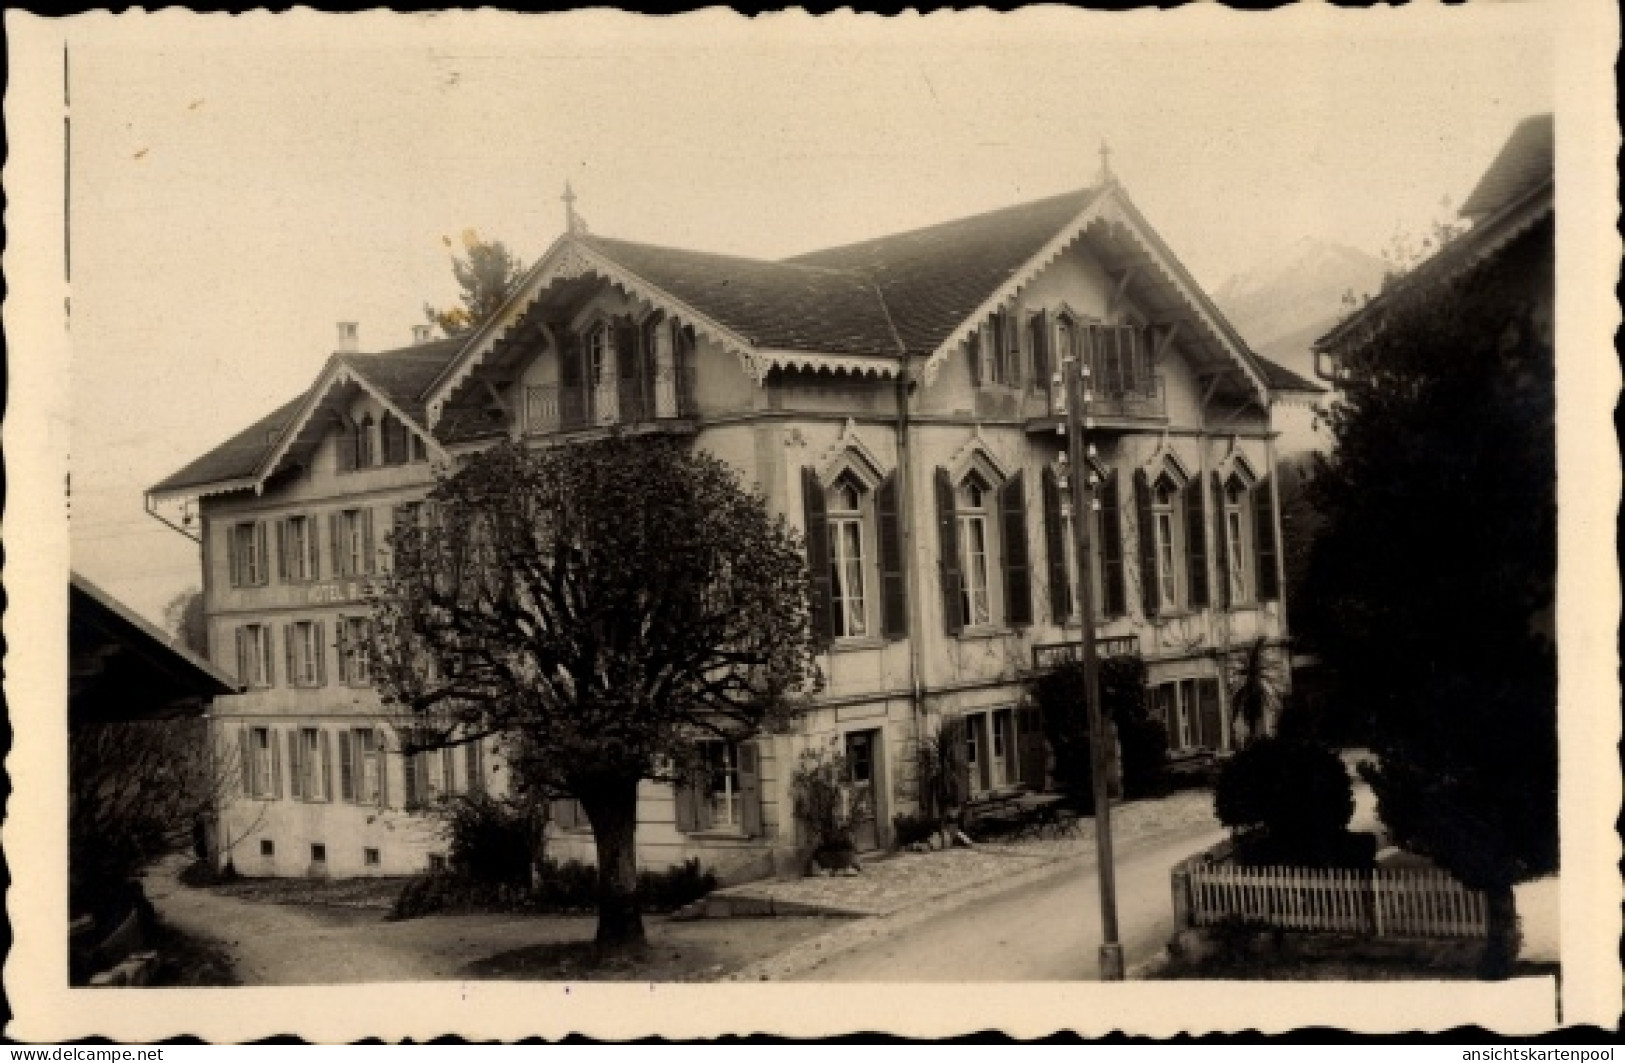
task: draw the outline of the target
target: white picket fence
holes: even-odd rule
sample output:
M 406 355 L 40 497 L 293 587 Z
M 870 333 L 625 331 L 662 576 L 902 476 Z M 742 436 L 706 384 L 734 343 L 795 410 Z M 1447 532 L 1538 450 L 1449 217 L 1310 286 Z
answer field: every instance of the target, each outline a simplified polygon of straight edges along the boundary
M 1487 908 L 1484 893 L 1469 889 L 1441 871 L 1409 869 L 1365 871 L 1292 868 L 1248 868 L 1225 865 L 1195 865 L 1188 870 L 1192 922 L 1197 926 L 1213 925 L 1234 919 L 1281 929 L 1332 931 L 1391 937 L 1436 938 L 1483 937 L 1487 930 Z

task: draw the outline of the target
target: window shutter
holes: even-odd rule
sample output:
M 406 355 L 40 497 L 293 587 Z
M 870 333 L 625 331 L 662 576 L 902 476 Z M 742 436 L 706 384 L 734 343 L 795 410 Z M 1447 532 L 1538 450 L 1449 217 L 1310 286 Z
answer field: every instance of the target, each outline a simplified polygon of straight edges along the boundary
M 1223 739 L 1218 684 L 1217 679 L 1200 679 L 1197 684 L 1200 726 L 1202 735 L 1201 744 L 1215 750 L 1222 749 Z
M 1070 585 L 1067 570 L 1064 539 L 1065 529 L 1062 513 L 1063 502 L 1059 486 L 1059 479 L 1052 468 L 1045 466 L 1041 476 L 1043 499 L 1043 512 L 1052 620 L 1057 626 L 1064 623 L 1072 614 Z
M 254 579 L 255 585 L 263 585 L 269 582 L 269 561 L 268 534 L 266 522 L 259 521 L 254 523 L 256 549 Z
M 237 679 L 246 687 L 250 682 L 250 675 L 247 645 L 247 630 L 243 627 L 239 626 L 235 631 L 237 666 Z
M 703 830 L 701 793 L 694 774 L 686 774 L 673 784 L 676 827 L 680 832 L 691 833 Z
M 372 574 L 376 569 L 376 560 L 373 530 L 373 510 L 369 507 L 359 510 L 362 532 L 362 562 L 360 574 Z
M 1019 626 L 1032 624 L 1032 610 L 1024 483 L 1024 471 L 1018 471 L 999 490 L 1002 524 L 1002 555 L 1004 579 L 1006 622 Z
M 306 531 L 308 539 L 308 571 L 307 578 L 312 581 L 321 579 L 319 541 L 319 520 L 313 515 L 306 518 Z
M 239 727 L 239 749 L 240 755 L 243 793 L 246 799 L 254 797 L 253 780 L 253 763 L 249 732 L 246 727 Z
M 477 740 L 469 743 L 466 747 L 467 792 L 472 795 L 482 795 L 485 791 L 481 744 Z
M 1034 383 L 1039 390 L 1047 388 L 1051 378 L 1051 362 L 1050 351 L 1052 334 L 1050 319 L 1047 311 L 1041 310 L 1036 313 L 1033 322 L 1033 340 L 1031 353 Z
M 325 624 L 319 621 L 315 623 L 313 635 L 313 646 L 315 681 L 317 686 L 326 686 L 325 662 L 326 658 Z
M 980 387 L 983 378 L 982 369 L 982 349 L 983 345 L 980 330 L 969 335 L 965 342 L 970 382 L 973 387 Z
M 305 768 L 300 741 L 301 735 L 300 729 L 294 727 L 288 731 L 289 769 L 290 774 L 289 795 L 291 799 L 302 799 L 306 796 L 305 789 Z
M 1017 312 L 1007 311 L 1004 318 L 1006 332 L 1004 384 L 1019 386 L 1022 380 L 1022 323 Z
M 1205 483 L 1199 475 L 1190 480 L 1183 493 L 1186 520 L 1188 569 L 1188 604 L 1193 609 L 1206 607 L 1209 603 L 1208 559 L 1206 546 Z
M 1257 577 L 1259 602 L 1279 599 L 1280 593 L 1280 580 L 1275 532 L 1272 484 L 1268 476 L 1259 480 L 1253 490 L 1254 518 L 1254 538 L 1257 548 Z
M 350 731 L 346 729 L 338 732 L 340 775 L 340 797 L 347 802 L 354 802 L 357 798 L 356 775 L 354 753 Z
M 258 642 L 257 653 L 264 662 L 265 675 L 264 681 L 265 686 L 272 687 L 276 685 L 276 680 L 274 670 L 273 642 L 272 627 L 268 624 L 258 627 L 256 636 Z
M 1227 609 L 1233 604 L 1231 598 L 1230 564 L 1228 541 L 1228 527 L 1225 508 L 1225 494 L 1219 474 L 1215 471 L 1211 478 L 1214 515 L 1214 538 L 1217 586 L 1213 601 L 1222 608 Z
M 907 635 L 907 614 L 903 548 L 898 493 L 898 474 L 896 470 L 880 484 L 875 496 L 877 520 L 882 616 L 882 634 L 889 639 L 898 639 Z
M 380 808 L 389 808 L 389 782 L 388 759 L 386 755 L 385 732 L 380 729 L 373 732 L 376 751 L 376 770 L 378 782 L 377 802 Z
M 423 789 L 420 783 L 419 773 L 422 766 L 422 753 L 417 753 L 403 754 L 403 807 L 407 809 L 416 809 L 423 798 Z
M 336 622 L 336 641 L 338 670 L 337 674 L 340 683 L 349 683 L 351 679 L 348 656 L 348 623 L 346 617 L 340 615 Z
M 329 518 L 330 540 L 330 550 L 332 561 L 332 576 L 338 577 L 350 574 L 347 566 L 343 544 L 343 515 L 339 512 L 331 513 Z
M 941 558 L 939 562 L 943 599 L 945 626 L 948 634 L 957 635 L 964 627 L 963 606 L 961 588 L 962 574 L 959 567 L 960 551 L 953 484 L 946 468 L 937 467 L 934 479 L 938 510 Z
M 243 585 L 241 566 L 238 547 L 236 526 L 227 524 L 225 528 L 225 533 L 227 540 L 228 573 L 230 584 L 235 587 Z
M 288 559 L 287 542 L 287 520 L 279 520 L 276 525 L 276 530 L 278 569 L 279 580 L 287 581 L 290 567 Z
M 302 678 L 299 674 L 295 654 L 296 645 L 294 634 L 294 624 L 283 624 L 286 673 L 289 685 L 294 686 L 299 685 Z
M 1042 789 L 1046 782 L 1047 750 L 1042 724 L 1042 716 L 1036 705 L 1020 705 L 1016 711 L 1016 718 L 1019 780 L 1024 784 L 1035 789 Z
M 1109 618 L 1122 616 L 1127 612 L 1122 529 L 1118 475 L 1114 469 L 1106 478 L 1100 489 L 1100 519 L 1101 541 L 1098 547 L 1102 556 L 1103 594 L 1103 617 Z
M 749 837 L 759 837 L 762 833 L 762 818 L 760 772 L 760 752 L 756 741 L 740 742 L 736 747 L 740 793 L 741 823 L 744 833 Z
M 1144 611 L 1147 618 L 1156 617 L 1161 610 L 1157 582 L 1155 530 L 1153 524 L 1151 494 L 1149 479 L 1145 471 L 1141 469 L 1135 471 L 1134 482 L 1139 544 L 1140 576 Z
M 269 796 L 272 799 L 280 799 L 282 792 L 282 777 L 279 738 L 276 729 L 268 729 L 268 741 L 271 763 L 271 784 Z
M 820 645 L 832 641 L 834 629 L 827 512 L 823 488 L 814 469 L 810 467 L 802 467 L 802 487 L 809 575 L 809 604 L 813 634 Z

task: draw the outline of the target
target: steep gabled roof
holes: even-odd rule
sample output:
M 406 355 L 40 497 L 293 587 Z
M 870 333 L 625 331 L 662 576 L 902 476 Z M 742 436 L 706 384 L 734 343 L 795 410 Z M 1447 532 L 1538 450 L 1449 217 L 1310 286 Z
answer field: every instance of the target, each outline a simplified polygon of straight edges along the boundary
M 896 345 L 875 287 L 859 272 L 794 262 L 777 262 L 669 248 L 595 236 L 582 236 L 581 241 L 629 271 L 681 301 L 700 310 L 760 348 L 855 354 L 896 354 Z
M 792 263 L 839 269 L 872 279 L 884 296 L 902 342 L 911 354 L 929 355 L 994 292 L 1007 282 L 1103 192 L 1097 186 L 893 235 L 804 254 L 788 260 Z
M 462 338 L 452 338 L 385 352 L 334 354 L 311 388 L 149 489 L 150 496 L 176 495 L 204 488 L 210 493 L 260 487 L 301 435 L 311 435 L 310 420 L 336 381 L 352 379 L 394 409 L 426 439 L 433 439 L 426 427 L 422 393 L 462 346 Z
M 287 401 L 272 412 L 163 480 L 148 490 L 153 495 L 172 494 L 188 488 L 240 480 L 249 481 L 266 455 L 292 420 L 306 397 L 302 394 Z

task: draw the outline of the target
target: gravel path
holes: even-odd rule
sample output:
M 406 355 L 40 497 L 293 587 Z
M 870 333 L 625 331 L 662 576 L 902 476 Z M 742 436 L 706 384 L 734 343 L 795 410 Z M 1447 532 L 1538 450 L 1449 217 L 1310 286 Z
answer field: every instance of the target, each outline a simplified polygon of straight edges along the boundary
M 975 888 L 1007 884 L 1010 879 L 1064 860 L 1080 859 L 1092 863 L 1095 855 L 1094 820 L 1084 819 L 1074 837 L 991 843 L 930 853 L 904 853 L 867 863 L 859 876 L 753 882 L 719 891 L 714 896 L 792 903 L 858 915 L 880 916 L 915 908 L 922 903 Z M 1188 791 L 1157 800 L 1137 801 L 1112 808 L 1113 843 L 1124 846 L 1161 835 L 1220 828 L 1212 814 L 1213 796 L 1207 791 Z

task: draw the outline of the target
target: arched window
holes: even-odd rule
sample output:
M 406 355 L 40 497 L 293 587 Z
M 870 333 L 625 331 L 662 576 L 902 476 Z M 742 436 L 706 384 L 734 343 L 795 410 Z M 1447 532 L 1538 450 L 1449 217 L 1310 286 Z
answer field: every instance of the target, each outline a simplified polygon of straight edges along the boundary
M 1152 510 L 1155 568 L 1154 578 L 1158 599 L 1163 610 L 1175 609 L 1182 605 L 1179 558 L 1184 555 L 1183 535 L 1184 529 L 1182 488 L 1168 473 L 1163 473 L 1157 480 L 1153 488 Z
M 865 531 L 868 489 L 848 469 L 838 477 L 826 492 L 826 503 L 834 633 L 837 638 L 867 636 L 870 630 L 868 616 L 867 569 L 869 560 L 868 535 Z
M 959 532 L 962 604 L 964 621 L 967 626 L 986 626 L 991 624 L 993 615 L 989 577 L 990 557 L 993 553 L 991 508 L 992 489 L 979 471 L 973 469 L 960 481 L 956 501 L 956 514 Z
M 1251 522 L 1251 508 L 1248 487 L 1239 475 L 1233 473 L 1223 486 L 1223 508 L 1222 531 L 1224 539 L 1229 598 L 1232 603 L 1240 603 L 1252 600 L 1253 592 L 1250 568 L 1254 549 Z

